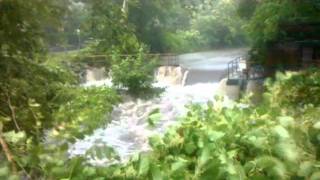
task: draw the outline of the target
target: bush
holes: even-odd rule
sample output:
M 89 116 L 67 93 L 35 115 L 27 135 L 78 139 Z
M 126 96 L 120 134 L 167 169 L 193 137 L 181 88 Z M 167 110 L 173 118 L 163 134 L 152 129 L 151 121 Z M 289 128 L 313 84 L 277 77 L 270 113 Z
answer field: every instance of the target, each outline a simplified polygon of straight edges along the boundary
M 85 135 L 89 134 L 94 130 L 104 125 L 109 122 L 108 116 L 111 112 L 115 104 L 119 101 L 119 97 L 113 89 L 96 87 L 92 88 L 64 88 L 64 92 L 54 98 L 60 102 L 60 106 L 52 110 L 51 114 L 52 118 L 51 126 L 42 131 L 44 121 L 34 123 L 32 127 L 35 129 L 40 140 L 38 140 L 28 135 L 25 130 L 17 132 L 13 130 L 2 132 L 0 118 L 0 137 L 4 139 L 9 145 L 11 151 L 14 155 L 14 161 L 19 167 L 18 172 L 10 171 L 10 164 L 0 152 L 0 179 L 5 179 L 14 178 L 13 175 L 28 176 L 28 179 L 60 179 L 65 177 L 72 176 L 73 169 L 79 167 L 83 161 L 81 158 L 68 159 L 68 144 L 72 143 L 75 139 L 84 138 Z M 38 109 L 33 109 L 35 115 L 39 115 Z M 33 104 L 35 108 L 41 108 L 40 104 Z M 54 105 L 59 105 L 55 103 Z
M 303 106 L 309 104 L 320 105 L 320 71 L 316 69 L 311 69 L 304 71 L 296 73 L 297 72 L 277 73 L 275 81 L 269 80 L 267 84 L 267 89 L 268 87 L 269 92 L 272 92 L 273 96 L 268 98 L 273 102 L 278 104 L 295 106 L 299 105 Z
M 286 106 L 269 100 L 257 106 L 244 107 L 238 104 L 231 108 L 224 108 L 221 102 L 209 103 L 205 106 L 192 105 L 186 117 L 181 120 L 181 124 L 168 130 L 163 137 L 156 136 L 149 139 L 153 150 L 133 158 L 131 162 L 124 166 L 115 166 L 107 168 L 109 178 L 142 179 L 318 179 L 320 171 L 319 165 L 320 153 L 319 144 L 320 122 L 318 116 L 320 109 L 319 105 L 310 105 L 302 107 L 296 106 Z M 309 88 L 319 79 L 312 76 L 305 76 L 307 82 L 313 82 Z M 271 91 L 267 97 L 274 98 L 278 96 L 278 92 Z M 317 94 L 309 94 L 310 98 L 316 100 Z M 305 73 L 300 73 L 296 78 L 303 78 Z M 294 89 L 295 83 L 286 88 Z
M 129 56 L 124 59 L 120 55 L 119 53 L 114 53 L 113 57 L 113 61 L 111 67 L 111 71 L 112 81 L 114 85 L 120 88 L 127 88 L 129 93 L 133 95 L 139 95 L 143 93 L 152 89 L 152 85 L 154 78 L 154 71 L 156 67 L 156 61 L 150 57 L 148 57 L 142 47 L 136 56 L 134 55 Z
M 89 134 L 98 127 L 109 123 L 108 115 L 113 109 L 113 105 L 117 104 L 121 100 L 115 90 L 109 88 L 101 87 L 93 87 L 89 88 L 83 88 L 69 89 L 63 93 L 68 94 L 68 101 L 60 106 L 58 110 L 54 112 L 54 116 L 56 120 L 55 127 L 60 127 L 57 129 L 62 137 L 59 138 L 69 140 L 76 138 L 80 138 L 87 134 Z

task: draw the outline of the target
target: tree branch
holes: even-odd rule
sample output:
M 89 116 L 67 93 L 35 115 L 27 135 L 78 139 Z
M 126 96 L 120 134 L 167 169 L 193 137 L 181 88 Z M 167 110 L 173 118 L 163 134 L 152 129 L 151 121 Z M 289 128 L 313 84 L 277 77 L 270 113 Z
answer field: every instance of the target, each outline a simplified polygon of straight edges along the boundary
M 10 164 L 11 162 L 12 171 L 15 173 L 17 173 L 17 168 L 12 154 L 3 136 L 2 131 L 0 131 L 0 143 L 3 150 L 7 159 L 9 162 Z
M 11 98 L 7 89 L 6 93 L 7 99 L 7 103 L 11 113 L 11 117 L 14 123 L 17 130 L 20 131 L 21 131 L 21 130 L 17 122 L 16 117 L 15 109 L 11 102 Z

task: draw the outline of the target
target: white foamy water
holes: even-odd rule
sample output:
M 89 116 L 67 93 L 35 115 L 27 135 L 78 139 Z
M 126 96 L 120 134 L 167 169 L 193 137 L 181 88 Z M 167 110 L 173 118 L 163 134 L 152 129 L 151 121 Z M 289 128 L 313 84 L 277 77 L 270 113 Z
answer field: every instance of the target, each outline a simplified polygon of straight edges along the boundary
M 154 135 L 163 135 L 170 126 L 178 123 L 177 119 L 185 115 L 187 111 L 185 106 L 191 103 L 199 103 L 204 104 L 209 101 L 213 101 L 214 96 L 220 91 L 225 91 L 226 87 L 219 85 L 219 82 L 211 83 L 197 83 L 199 79 L 204 79 L 213 82 L 218 80 L 222 71 L 226 69 L 226 64 L 245 50 L 236 50 L 232 51 L 207 53 L 194 53 L 180 56 L 180 63 L 181 67 L 160 67 L 155 74 L 158 82 L 154 86 L 161 87 L 167 87 L 165 91 L 160 97 L 149 100 L 128 100 L 115 107 L 111 115 L 111 122 L 105 127 L 100 128 L 94 131 L 91 135 L 87 135 L 84 139 L 77 141 L 71 145 L 68 152 L 70 157 L 80 156 L 84 156 L 90 164 L 97 166 L 106 166 L 118 163 L 126 163 L 134 154 L 151 150 L 147 139 Z M 160 120 L 156 122 L 155 127 L 150 127 L 148 120 L 149 113 L 157 108 L 161 114 Z M 113 86 L 110 79 L 103 80 L 95 79 L 95 81 L 88 82 L 82 86 L 88 87 L 91 86 Z M 119 158 L 113 158 L 107 155 L 100 155 L 106 152 L 107 147 L 112 147 Z M 231 103 L 226 97 L 225 107 Z M 188 82 L 193 85 L 182 86 Z M 206 70 L 204 73 L 200 70 Z M 210 73 L 206 72 L 211 69 Z
M 70 147 L 69 152 L 70 157 L 79 156 L 86 156 L 90 164 L 98 166 L 106 166 L 117 163 L 125 163 L 136 153 L 150 150 L 148 138 L 156 134 L 160 135 L 164 134 L 168 127 L 177 123 L 177 118 L 183 116 L 187 110 L 185 106 L 190 103 L 205 103 L 210 100 L 213 100 L 214 95 L 217 91 L 218 83 L 209 83 L 205 84 L 197 84 L 190 86 L 169 86 L 160 97 L 150 100 L 129 100 L 117 106 L 114 110 L 111 116 L 112 122 L 105 127 L 95 130 L 93 134 L 86 136 L 83 140 L 79 140 Z M 108 159 L 107 157 L 99 158 L 95 155 L 87 155 L 88 152 L 93 146 L 98 147 L 112 147 L 118 155 L 120 159 Z M 150 127 L 150 126 L 147 120 L 150 113 L 155 109 L 159 109 L 161 116 L 160 120 L 156 123 L 155 127 Z
M 83 84 L 82 86 L 87 87 L 98 86 L 96 87 L 103 86 L 110 87 L 114 84 L 112 84 L 112 79 L 110 78 L 108 78 L 106 79 L 94 81 L 89 81 Z

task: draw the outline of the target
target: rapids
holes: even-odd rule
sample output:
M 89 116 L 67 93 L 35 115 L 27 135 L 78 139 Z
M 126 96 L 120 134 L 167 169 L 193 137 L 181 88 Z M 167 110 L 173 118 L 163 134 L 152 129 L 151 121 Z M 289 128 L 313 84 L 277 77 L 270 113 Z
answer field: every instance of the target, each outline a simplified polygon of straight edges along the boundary
M 93 165 L 100 166 L 110 165 L 116 163 L 124 163 L 128 161 L 132 155 L 136 153 L 149 150 L 148 138 L 156 134 L 160 135 L 165 133 L 166 129 L 177 122 L 177 118 L 183 116 L 186 112 L 186 105 L 190 103 L 205 103 L 209 100 L 212 100 L 218 87 L 218 83 L 206 84 L 200 84 L 189 86 L 174 86 L 168 87 L 164 93 L 159 98 L 148 100 L 147 101 L 138 99 L 136 100 L 130 99 L 114 108 L 114 110 L 111 116 L 111 123 L 105 127 L 95 130 L 93 134 L 86 136 L 83 140 L 79 140 L 69 148 L 69 153 L 71 157 L 85 155 L 93 146 L 108 147 L 112 147 L 118 155 L 119 159 L 100 158 L 93 156 L 88 156 L 88 162 Z M 160 121 L 156 122 L 155 127 L 150 127 L 147 120 L 149 113 L 158 108 L 161 115 Z
M 69 157 L 81 156 L 85 157 L 90 164 L 97 166 L 107 166 L 119 163 L 126 163 L 134 155 L 140 152 L 149 151 L 150 147 L 148 141 L 149 137 L 156 135 L 163 135 L 169 127 L 178 123 L 178 119 L 186 114 L 187 110 L 186 105 L 193 103 L 198 103 L 203 104 L 214 99 L 215 94 L 225 91 L 219 82 L 225 71 L 225 59 L 220 60 L 216 66 L 209 60 L 209 65 L 204 67 L 213 67 L 212 71 L 207 71 L 211 69 L 206 68 L 202 72 L 198 63 L 196 71 L 189 67 L 191 62 L 187 57 L 184 66 L 188 68 L 176 67 L 160 67 L 155 74 L 156 83 L 153 85 L 156 87 L 162 87 L 166 90 L 157 98 L 146 100 L 128 98 L 122 103 L 115 107 L 111 115 L 111 123 L 94 131 L 91 135 L 87 135 L 84 139 L 78 140 L 73 144 L 69 146 Z M 148 122 L 149 114 L 156 109 L 161 113 L 160 120 L 155 123 L 155 126 L 151 127 Z M 83 86 L 112 86 L 111 79 L 100 80 L 88 82 Z M 106 152 L 111 148 L 118 157 L 115 158 Z M 226 97 L 226 104 L 230 103 Z M 209 54 L 204 54 L 206 59 Z M 198 81 L 203 79 L 206 81 Z M 193 53 L 191 56 L 195 56 Z

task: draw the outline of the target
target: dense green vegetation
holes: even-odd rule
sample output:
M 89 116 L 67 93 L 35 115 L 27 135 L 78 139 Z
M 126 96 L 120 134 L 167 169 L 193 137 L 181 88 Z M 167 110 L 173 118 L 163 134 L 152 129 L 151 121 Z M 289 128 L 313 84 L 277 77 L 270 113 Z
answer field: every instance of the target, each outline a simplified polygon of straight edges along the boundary
M 122 167 L 116 166 L 99 170 L 91 166 L 92 175 L 86 174 L 87 178 L 100 177 L 132 179 L 315 179 L 319 179 L 319 146 L 319 126 L 320 122 L 318 116 L 320 109 L 317 103 L 307 102 L 303 104 L 297 104 L 296 101 L 303 99 L 305 94 L 296 94 L 296 91 L 287 91 L 288 85 L 293 81 L 299 85 L 299 89 L 305 89 L 315 87 L 303 80 L 315 83 L 320 79 L 319 71 L 309 71 L 298 73 L 278 74 L 276 80 L 268 82 L 264 100 L 259 106 L 250 105 L 246 100 L 229 108 L 223 106 L 219 99 L 215 102 L 209 102 L 206 106 L 190 105 L 188 115 L 181 120 L 179 125 L 168 130 L 164 137 L 154 137 L 149 140 L 154 151 L 145 153 L 133 158 L 131 162 Z M 315 98 L 319 95 L 310 93 L 310 99 Z M 82 174 L 75 179 L 85 179 Z M 289 88 L 294 89 L 296 85 L 290 85 Z M 285 94 L 278 93 L 285 91 Z
M 56 21 L 54 13 L 60 14 L 66 10 L 56 6 L 57 1 L 52 2 L 33 0 L 26 2 L 15 0 L 5 0 L 0 2 L 0 7 L 1 11 L 0 18 L 0 37 L 1 41 L 0 58 L 0 67 L 1 71 L 0 80 L 0 108 L 0 151 L 0 175 L 1 179 L 25 177 L 31 179 L 36 179 L 46 176 L 46 170 L 52 164 L 66 158 L 65 153 L 68 142 L 72 142 L 76 137 L 80 137 L 105 123 L 106 116 L 112 109 L 112 105 L 118 102 L 119 98 L 113 89 L 101 88 L 86 89 L 78 86 L 77 82 L 73 74 L 63 66 L 53 63 L 46 57 L 43 45 L 43 26 L 48 24 L 53 25 Z M 43 140 L 52 133 L 56 136 L 62 136 L 53 142 L 57 142 L 59 146 L 54 143 L 49 145 L 44 144 Z M 52 158 L 56 155 L 61 155 L 61 157 Z M 49 168 L 47 172 L 51 172 Z
M 248 31 L 250 38 L 252 42 L 252 53 L 254 60 L 262 62 L 266 60 L 265 55 L 267 48 L 268 48 L 274 45 L 274 42 L 282 41 L 286 39 L 288 35 L 285 30 L 285 26 L 292 24 L 301 24 L 301 29 L 304 23 L 315 23 L 319 22 L 320 14 L 320 4 L 319 0 L 296 1 L 292 0 L 270 0 L 268 1 L 258 1 L 252 2 L 253 6 L 246 7 L 246 3 L 244 3 L 241 11 L 242 16 L 250 19 L 246 29 Z M 251 9 L 255 9 L 253 14 L 245 14 L 246 10 Z M 297 36 L 301 35 L 301 32 L 294 35 Z M 288 37 L 290 38 L 294 40 L 294 37 Z M 241 0 L 244 1 L 251 1 L 249 0 Z
M 127 88 L 129 93 L 136 95 L 140 95 L 152 90 L 152 84 L 154 80 L 154 69 L 156 68 L 156 64 L 155 57 L 148 57 L 145 52 L 143 48 L 140 48 L 139 53 L 134 56 L 129 56 L 125 58 L 121 57 L 118 53 L 114 53 L 113 58 L 112 56 L 114 62 L 112 63 L 111 70 L 112 81 L 114 85 L 123 88 Z
M 266 1 L 244 0 L 239 1 L 223 0 L 210 1 L 204 0 L 135 0 L 131 1 L 101 0 L 57 0 L 53 1 L 33 0 L 0 0 L 0 179 L 312 179 L 320 179 L 319 145 L 320 121 L 319 123 L 320 103 L 319 97 L 320 77 L 319 70 L 311 70 L 297 73 L 277 74 L 276 80 L 268 81 L 267 88 L 263 102 L 256 106 L 245 100 L 230 108 L 223 107 L 220 102 L 209 102 L 206 106 L 190 105 L 188 114 L 180 120 L 180 124 L 168 130 L 164 137 L 154 137 L 149 140 L 153 151 L 137 155 L 127 164 L 108 167 L 95 167 L 88 165 L 83 158 L 68 158 L 67 153 L 69 144 L 107 123 L 109 115 L 113 108 L 121 99 L 115 89 L 97 87 L 87 88 L 80 86 L 75 74 L 81 67 L 70 65 L 69 56 L 47 57 L 47 47 L 60 46 L 64 47 L 81 45 L 86 47 L 72 62 L 76 61 L 82 53 L 86 55 L 95 53 L 108 54 L 113 53 L 113 61 L 110 66 L 114 84 L 135 93 L 151 88 L 154 63 L 146 57 L 145 52 L 141 47 L 148 46 L 152 52 L 182 52 L 222 47 L 229 47 L 245 45 L 249 36 L 253 45 L 253 51 L 258 59 L 264 55 L 264 50 L 271 42 L 285 37 L 280 28 L 281 22 L 312 21 L 319 19 L 319 0 L 300 1 L 288 0 L 274 0 Z M 131 54 L 125 60 L 119 54 Z M 77 35 L 77 28 L 81 30 Z
M 304 98 L 304 94 L 297 95 L 295 91 L 286 91 L 289 87 L 295 89 L 295 85 L 287 86 L 293 81 L 301 86 L 297 89 L 307 89 L 314 86 L 304 80 L 317 84 L 319 79 L 319 71 L 310 70 L 306 72 L 296 73 L 278 74 L 276 80 L 269 81 L 263 103 L 257 106 L 252 105 L 246 100 L 229 108 L 223 107 L 218 97 L 216 102 L 209 102 L 206 106 L 190 105 L 188 115 L 180 120 L 180 124 L 168 130 L 164 137 L 153 137 L 149 140 L 154 151 L 136 156 L 126 166 L 112 166 L 107 168 L 87 166 L 82 159 L 74 159 L 68 160 L 63 153 L 67 140 L 75 136 L 83 122 L 88 122 L 86 118 L 95 119 L 89 107 L 100 107 L 95 103 L 87 105 L 87 100 L 75 101 L 78 105 L 71 104 L 63 107 L 59 117 L 66 119 L 75 116 L 79 117 L 70 124 L 64 124 L 69 120 L 63 120 L 61 125 L 55 129 L 49 137 L 49 142 L 54 143 L 38 150 L 41 169 L 47 179 L 58 179 L 62 178 L 77 179 L 123 179 L 240 179 L 287 179 L 298 178 L 319 179 L 319 123 L 318 115 L 320 111 L 318 104 L 307 101 L 302 105 L 295 102 Z M 25 135 L 20 133 L 7 132 L 4 136 L 8 142 L 24 144 Z M 64 109 L 69 108 L 77 109 L 77 106 L 83 106 L 82 102 L 86 102 L 85 107 L 88 111 L 81 113 L 68 114 Z M 4 166 L 1 170 L 3 178 L 9 171 Z M 318 94 L 310 94 L 310 99 L 316 99 Z M 32 162 L 33 168 L 37 167 L 38 163 Z M 87 97 L 82 94 L 76 97 Z M 279 94 L 284 90 L 286 94 Z M 91 101 L 96 102 L 95 98 Z M 102 98 L 97 96 L 98 100 Z
M 228 1 L 222 0 L 210 1 L 196 0 L 192 1 L 186 0 L 154 0 L 150 1 L 146 0 L 121 1 L 107 0 L 109 1 L 97 0 L 90 1 L 80 0 L 81 3 L 71 3 L 70 8 L 70 13 L 62 21 L 61 29 L 67 32 L 50 31 L 51 36 L 56 36 L 65 41 L 61 41 L 61 46 L 68 45 L 78 46 L 77 35 L 77 29 L 81 30 L 80 36 L 82 44 L 86 42 L 94 47 L 95 53 L 102 53 L 106 52 L 110 53 L 114 50 L 117 50 L 124 54 L 137 53 L 141 43 L 145 44 L 150 48 L 151 52 L 159 52 L 163 53 L 174 52 L 187 52 L 197 50 L 206 50 L 219 47 L 233 47 L 247 45 L 247 38 L 243 26 L 246 21 L 237 16 L 237 11 L 238 3 L 235 1 Z M 81 10 L 81 15 L 78 11 Z

